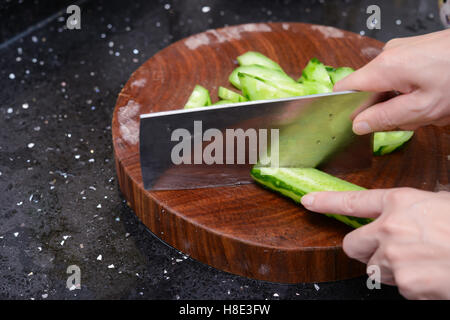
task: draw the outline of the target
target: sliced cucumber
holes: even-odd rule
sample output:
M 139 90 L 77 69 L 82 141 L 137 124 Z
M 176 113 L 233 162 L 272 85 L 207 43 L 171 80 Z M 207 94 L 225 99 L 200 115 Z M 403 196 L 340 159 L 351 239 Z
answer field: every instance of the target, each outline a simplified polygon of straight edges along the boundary
M 299 204 L 301 199 L 305 195 L 312 192 L 327 191 L 352 191 L 365 190 L 364 188 L 340 179 L 313 168 L 267 168 L 256 166 L 251 170 L 251 175 L 254 180 L 264 186 L 285 196 L 290 198 Z M 338 220 L 354 228 L 358 228 L 371 222 L 371 219 L 352 217 L 333 214 L 326 215 Z
M 217 101 L 218 102 L 212 104 L 211 106 L 223 105 L 227 104 L 231 104 L 235 103 L 235 102 L 228 100 L 221 100 Z
M 238 74 L 242 87 L 242 91 L 245 97 L 251 100 L 264 100 L 284 98 L 290 97 L 293 95 L 268 84 L 265 82 L 250 75 L 243 73 Z
M 251 51 L 242 55 L 237 58 L 238 61 L 241 66 L 258 65 L 263 66 L 267 68 L 280 71 L 284 73 L 284 72 L 280 65 L 275 62 L 264 55 L 258 52 L 255 52 Z
M 197 84 L 190 96 L 184 108 L 187 109 L 202 107 L 211 105 L 211 101 L 209 93 L 209 91 L 203 87 Z
M 234 103 L 245 102 L 249 100 L 245 98 L 245 97 L 239 94 L 224 87 L 220 86 L 218 90 L 218 97 L 224 100 L 228 100 Z
M 342 68 L 338 68 L 333 71 L 329 71 L 329 75 L 331 79 L 333 84 L 337 84 L 336 83 L 349 75 L 354 72 L 354 69 L 347 67 L 340 67 Z
M 302 73 L 302 77 L 297 81 L 302 83 L 306 81 L 313 81 L 321 83 L 329 87 L 332 91 L 333 84 L 328 73 L 327 68 L 324 64 L 317 59 L 313 57 L 305 68 Z
M 278 70 L 270 69 L 266 67 L 258 65 L 247 65 L 236 68 L 229 77 L 229 81 L 238 89 L 242 89 L 241 85 L 239 81 L 238 73 L 243 73 L 257 77 L 274 83 L 279 82 L 290 82 L 295 83 L 295 81 L 283 72 Z
M 407 142 L 411 139 L 414 134 L 414 131 L 394 131 L 392 132 L 378 132 L 374 134 L 374 140 L 373 151 L 375 155 L 385 155 L 391 153 L 400 148 Z

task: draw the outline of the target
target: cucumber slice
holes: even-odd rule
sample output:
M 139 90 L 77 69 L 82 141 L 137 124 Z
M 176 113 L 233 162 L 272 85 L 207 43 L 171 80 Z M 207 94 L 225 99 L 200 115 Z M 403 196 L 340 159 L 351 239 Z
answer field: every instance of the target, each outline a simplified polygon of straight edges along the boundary
M 247 99 L 241 95 L 224 87 L 220 86 L 218 90 L 218 97 L 222 99 L 231 101 L 235 103 L 248 101 L 248 99 Z
M 273 83 L 280 82 L 280 81 L 285 82 L 290 82 L 295 83 L 295 81 L 284 73 L 278 70 L 271 69 L 258 65 L 248 65 L 246 66 L 242 66 L 237 68 L 233 71 L 229 77 L 229 81 L 238 89 L 242 89 L 241 85 L 239 81 L 238 73 L 244 73 L 256 77 L 266 80 Z
M 252 101 L 257 100 L 264 100 L 284 98 L 290 97 L 293 95 L 286 92 L 268 84 L 265 82 L 250 75 L 243 73 L 238 73 L 239 79 L 242 86 L 242 91 L 245 97 Z
M 258 52 L 256 52 L 250 51 L 242 55 L 237 58 L 238 61 L 241 66 L 258 65 L 263 66 L 267 68 L 280 71 L 284 73 L 284 72 L 280 65 L 275 62 L 264 55 Z
M 303 87 L 305 91 L 305 95 L 311 95 L 318 94 L 329 93 L 333 92 L 332 86 L 327 85 L 320 82 L 306 80 L 301 83 L 300 83 Z
M 385 155 L 391 153 L 400 148 L 407 142 L 411 139 L 415 132 L 412 131 L 394 131 L 392 132 L 378 132 L 374 134 L 374 138 L 373 151 L 375 155 Z
M 313 168 L 267 168 L 256 166 L 251 171 L 251 175 L 254 180 L 265 187 L 270 189 L 290 198 L 296 202 L 300 203 L 301 198 L 308 193 L 322 191 L 351 191 L 366 190 L 361 187 L 335 177 Z M 338 220 L 354 228 L 358 228 L 373 221 L 370 219 L 331 214 L 326 215 Z
M 187 102 L 184 108 L 187 109 L 202 107 L 211 105 L 211 101 L 209 93 L 209 91 L 203 87 L 199 85 L 196 85 Z
M 346 77 L 355 71 L 354 69 L 347 67 L 340 67 L 342 68 L 338 68 L 333 71 L 329 72 L 329 75 L 333 84 L 335 84 L 339 81 Z
M 235 103 L 235 102 L 228 100 L 219 100 L 219 101 L 211 105 L 212 106 L 220 105 L 231 104 Z
M 306 81 L 314 81 L 319 82 L 327 86 L 332 90 L 333 84 L 328 73 L 327 68 L 324 64 L 317 59 L 313 57 L 305 68 L 302 73 L 302 77 L 297 81 L 302 83 Z

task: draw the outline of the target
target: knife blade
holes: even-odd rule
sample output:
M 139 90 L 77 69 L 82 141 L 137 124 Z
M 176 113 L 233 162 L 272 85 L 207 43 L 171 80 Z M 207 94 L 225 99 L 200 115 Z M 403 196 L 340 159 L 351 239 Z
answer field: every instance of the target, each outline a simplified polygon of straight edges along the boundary
M 173 190 L 214 187 L 252 183 L 249 171 L 255 163 L 266 166 L 277 167 L 317 167 L 329 173 L 336 174 L 350 172 L 367 168 L 371 166 L 372 152 L 370 136 L 356 136 L 352 131 L 351 115 L 359 108 L 373 100 L 373 93 L 348 91 L 342 92 L 263 101 L 258 101 L 185 110 L 177 110 L 144 114 L 140 116 L 140 160 L 144 187 L 148 190 Z

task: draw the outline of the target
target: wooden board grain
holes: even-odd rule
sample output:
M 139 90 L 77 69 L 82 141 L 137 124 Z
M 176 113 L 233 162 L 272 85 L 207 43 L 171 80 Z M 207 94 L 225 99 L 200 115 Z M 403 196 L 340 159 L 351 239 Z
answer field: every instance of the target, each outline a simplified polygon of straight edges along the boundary
M 346 257 L 341 246 L 343 238 L 351 229 L 341 223 L 318 214 L 308 212 L 302 207 L 254 184 L 248 185 L 193 190 L 148 192 L 143 187 L 139 160 L 138 137 L 139 114 L 182 108 L 195 84 L 200 84 L 209 89 L 213 98 L 217 96 L 217 88 L 221 85 L 228 86 L 228 75 L 236 66 L 235 58 L 248 50 L 259 51 L 280 63 L 289 75 L 298 78 L 301 71 L 312 57 L 317 57 L 328 65 L 360 68 L 378 54 L 383 46 L 381 42 L 352 33 L 328 27 L 298 23 L 268 23 L 243 25 L 208 31 L 177 42 L 161 51 L 146 62 L 133 74 L 119 95 L 114 113 L 112 127 L 113 142 L 119 185 L 130 205 L 145 225 L 157 236 L 167 243 L 195 259 L 222 270 L 247 277 L 269 281 L 286 283 L 330 281 L 349 278 L 364 274 L 365 266 Z M 428 190 L 449 189 L 449 129 L 428 127 L 418 130 L 412 142 L 399 153 L 375 159 L 370 169 L 339 177 L 368 188 L 383 188 L 406 186 Z

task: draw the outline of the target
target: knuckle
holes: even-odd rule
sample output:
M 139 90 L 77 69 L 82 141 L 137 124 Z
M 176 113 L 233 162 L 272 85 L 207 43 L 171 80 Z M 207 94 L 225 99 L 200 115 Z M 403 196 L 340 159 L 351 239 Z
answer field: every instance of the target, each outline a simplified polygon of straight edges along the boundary
M 375 118 L 378 124 L 378 127 L 382 129 L 391 129 L 396 127 L 398 125 L 394 124 L 394 123 L 388 110 L 388 108 L 379 108 L 376 113 L 376 117 Z
M 358 196 L 356 193 L 352 192 L 347 192 L 349 193 L 345 193 L 342 198 L 342 207 L 345 212 L 351 214 L 355 212 L 355 208 L 356 208 L 355 204 L 356 200 L 357 202 Z
M 399 259 L 399 251 L 396 247 L 391 245 L 387 245 L 384 250 L 384 256 L 388 263 L 392 263 L 390 264 L 397 262 Z
M 390 204 L 397 205 L 407 199 L 411 197 L 411 192 L 414 190 L 410 188 L 397 188 L 399 189 L 394 189 L 389 192 L 386 193 L 384 197 L 385 203 Z

